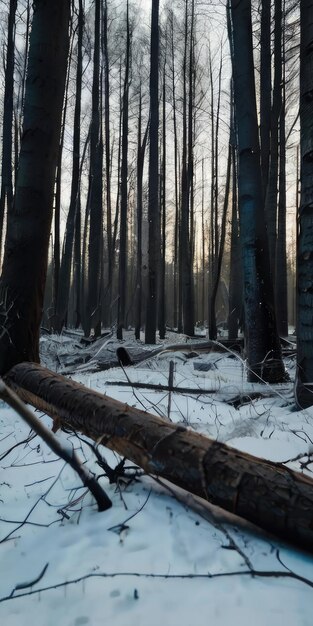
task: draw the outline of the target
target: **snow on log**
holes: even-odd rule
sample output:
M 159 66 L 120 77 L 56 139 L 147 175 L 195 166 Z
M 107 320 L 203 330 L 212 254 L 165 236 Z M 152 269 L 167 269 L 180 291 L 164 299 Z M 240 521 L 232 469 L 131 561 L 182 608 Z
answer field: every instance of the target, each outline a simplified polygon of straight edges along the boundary
M 83 433 L 142 467 L 147 473 L 164 478 L 198 496 L 252 522 L 260 527 L 313 552 L 313 480 L 306 475 L 294 471 L 280 464 L 257 458 L 210 439 L 183 427 L 167 422 L 156 416 L 129 406 L 85 387 L 33 363 L 21 363 L 12 368 L 5 377 L 6 383 L 14 389 L 23 400 L 44 411 L 66 428 Z

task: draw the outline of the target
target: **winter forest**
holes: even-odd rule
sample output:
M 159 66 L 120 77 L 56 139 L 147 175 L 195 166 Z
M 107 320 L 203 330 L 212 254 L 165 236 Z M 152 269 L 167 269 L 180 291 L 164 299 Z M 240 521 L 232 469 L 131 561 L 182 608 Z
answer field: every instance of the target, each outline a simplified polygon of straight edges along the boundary
M 313 147 L 313 3 L 305 0 L 0 0 L 0 42 L 2 51 L 0 103 L 0 617 L 7 626 L 28 624 L 99 625 L 109 620 L 117 626 L 201 625 L 223 626 L 231 622 L 260 626 L 311 626 L 313 568 Z

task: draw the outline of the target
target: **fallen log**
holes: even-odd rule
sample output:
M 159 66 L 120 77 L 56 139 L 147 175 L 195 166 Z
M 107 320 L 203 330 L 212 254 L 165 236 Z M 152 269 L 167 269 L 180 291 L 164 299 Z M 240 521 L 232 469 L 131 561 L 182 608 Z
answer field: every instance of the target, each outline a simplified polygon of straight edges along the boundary
M 59 425 L 71 430 L 81 432 L 100 443 L 114 450 L 140 466 L 149 474 L 160 476 L 224 509 L 242 517 L 264 529 L 313 552 L 313 480 L 308 476 L 294 471 L 283 465 L 254 457 L 182 427 L 167 422 L 156 416 L 121 403 L 32 363 L 21 363 L 12 368 L 5 377 L 6 383 L 16 391 L 20 397 L 59 421 Z
M 203 342 L 196 341 L 188 343 L 173 344 L 165 345 L 155 348 L 150 351 L 146 349 L 141 351 L 125 346 L 121 346 L 117 348 L 116 352 L 118 360 L 122 365 L 127 366 L 137 364 L 146 360 L 154 357 L 164 352 L 181 352 L 187 354 L 201 352 L 224 352 L 228 353 L 232 351 L 240 353 L 243 348 L 243 341 L 238 340 L 234 341 L 227 340 L 217 341 L 207 340 Z
M 238 390 L 234 391 L 234 385 L 226 384 L 223 388 L 219 382 L 213 386 L 212 381 L 208 379 L 211 384 L 211 388 L 190 387 L 167 385 L 159 383 L 138 382 L 130 380 L 125 381 L 117 380 L 107 380 L 103 383 L 108 386 L 119 386 L 128 388 L 150 390 L 158 392 L 165 392 L 199 396 L 210 394 L 221 394 L 222 398 L 218 401 L 223 401 L 236 408 L 241 405 L 257 399 L 267 398 L 276 395 L 282 396 L 282 390 L 277 391 L 274 387 L 266 387 L 256 391 L 254 387 L 263 387 L 258 383 L 248 383 L 242 384 L 240 392 Z M 285 387 L 285 391 L 289 391 L 288 387 Z
M 99 347 L 95 354 L 91 354 L 89 348 L 84 350 L 80 349 L 79 354 L 71 354 L 57 355 L 65 369 L 61 372 L 66 375 L 71 375 L 77 370 L 84 372 L 100 371 L 104 371 L 121 365 L 125 367 L 138 364 L 153 358 L 163 353 L 174 352 L 181 352 L 188 358 L 195 356 L 200 352 L 238 352 L 240 353 L 243 346 L 239 340 L 235 342 L 229 342 L 223 339 L 223 343 L 209 340 L 202 342 L 196 341 L 188 343 L 161 345 L 155 348 L 147 347 L 142 347 L 142 345 L 121 345 L 116 340 L 116 347 L 114 347 L 114 341 L 110 340 Z M 72 370 L 73 366 L 79 365 Z
M 170 385 L 147 383 L 128 381 L 110 380 L 112 381 L 105 381 L 105 384 L 109 386 L 119 386 L 137 389 L 151 390 L 155 391 L 177 393 L 194 395 L 198 395 L 198 396 L 218 391 L 220 389 L 214 389 L 212 390 L 208 389 L 181 387 Z

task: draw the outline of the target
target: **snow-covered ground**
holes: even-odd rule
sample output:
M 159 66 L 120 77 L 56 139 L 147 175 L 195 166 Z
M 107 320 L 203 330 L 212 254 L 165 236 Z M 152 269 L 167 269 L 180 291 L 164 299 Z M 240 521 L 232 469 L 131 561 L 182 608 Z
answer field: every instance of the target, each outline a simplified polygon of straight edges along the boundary
M 254 529 L 242 520 L 237 520 L 163 481 L 144 475 L 128 462 L 125 479 L 110 485 L 106 477 L 99 479 L 114 504 L 110 510 L 99 514 L 92 496 L 81 485 L 78 476 L 46 447 L 10 408 L 2 403 L 0 409 L 0 624 L 7 626 L 37 625 L 42 626 L 74 626 L 111 624 L 115 626 L 203 626 L 225 626 L 229 623 L 242 626 L 312 626 L 313 576 L 313 558 Z M 245 364 L 232 353 L 224 354 L 216 352 L 189 355 L 164 349 L 159 355 L 136 366 L 93 372 L 82 366 L 77 366 L 73 378 L 96 390 L 179 423 L 245 451 L 271 460 L 288 463 L 290 467 L 309 472 L 313 464 L 301 469 L 301 461 L 307 461 L 313 442 L 313 410 L 295 411 L 292 382 L 272 387 L 245 383 Z M 43 359 L 51 366 L 58 354 L 75 354 L 75 338 L 46 336 L 42 344 Z M 199 388 L 199 394 L 171 394 L 170 403 L 168 392 L 134 388 L 131 383 L 141 382 L 168 385 L 169 361 L 175 361 L 174 386 Z M 59 432 L 58 437 L 68 439 L 91 470 L 98 475 L 102 474 L 90 445 L 75 436 Z M 119 457 L 102 447 L 102 455 L 113 468 L 117 465 Z M 294 372 L 294 361 L 291 356 L 286 363 L 292 379 Z M 50 426 L 49 417 L 39 415 Z M 178 336 L 167 339 L 172 345 Z

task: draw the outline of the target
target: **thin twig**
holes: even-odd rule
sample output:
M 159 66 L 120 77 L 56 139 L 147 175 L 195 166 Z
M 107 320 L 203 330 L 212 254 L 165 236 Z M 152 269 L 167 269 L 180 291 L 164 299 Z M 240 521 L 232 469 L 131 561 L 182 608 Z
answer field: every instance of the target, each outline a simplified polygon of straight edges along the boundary
M 94 578 L 105 578 L 128 577 L 170 580 L 183 580 L 202 579 L 213 580 L 211 579 L 239 576 L 248 576 L 252 578 L 287 578 L 297 580 L 313 589 L 313 581 L 297 574 L 293 572 L 278 570 L 249 570 L 238 570 L 225 572 L 196 574 L 195 573 L 177 574 L 146 573 L 132 572 L 112 572 L 108 573 L 100 572 L 95 572 L 84 575 L 77 578 L 27 592 L 15 596 L 11 594 L 7 596 L 0 598 L 0 603 L 9 600 L 17 599 L 21 597 L 42 593 L 46 591 L 53 590 Z
M 24 403 L 13 390 L 8 387 L 0 377 L 0 397 L 11 406 L 38 435 L 42 438 L 52 451 L 70 465 L 79 475 L 83 483 L 91 492 L 96 499 L 99 511 L 105 511 L 113 505 L 111 501 L 97 481 L 94 475 L 82 464 L 75 451 L 72 447 L 70 449 L 64 445 L 61 441 L 56 438 L 52 431 L 45 426 Z

